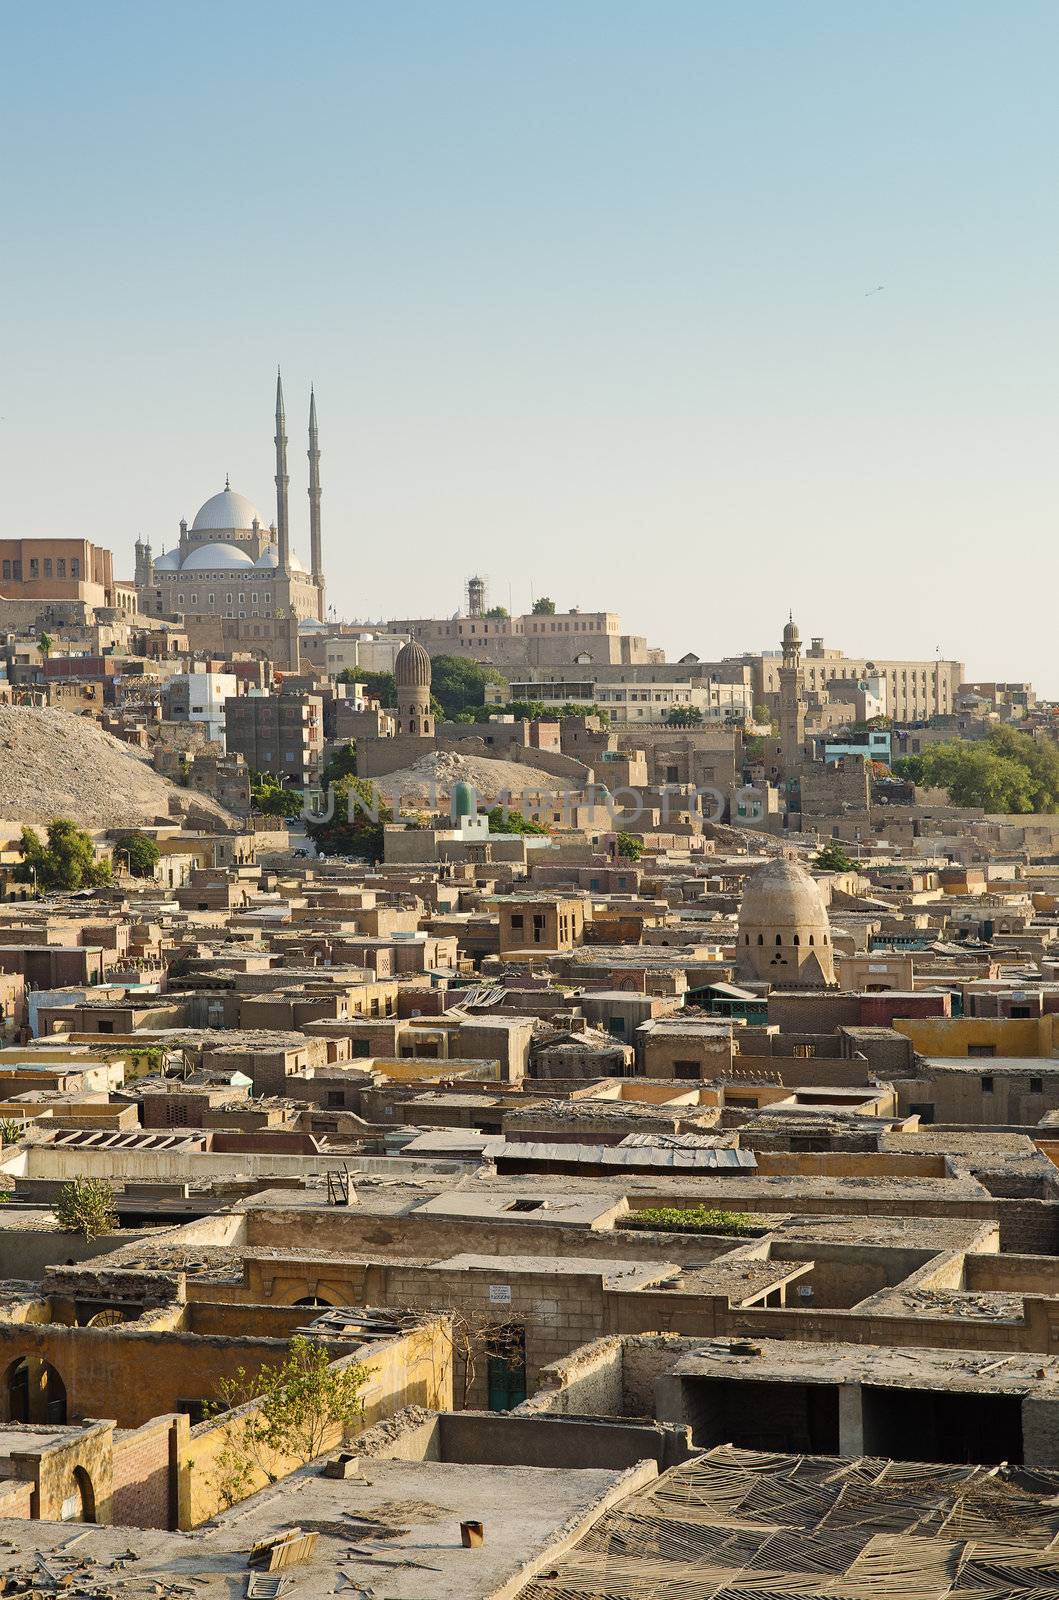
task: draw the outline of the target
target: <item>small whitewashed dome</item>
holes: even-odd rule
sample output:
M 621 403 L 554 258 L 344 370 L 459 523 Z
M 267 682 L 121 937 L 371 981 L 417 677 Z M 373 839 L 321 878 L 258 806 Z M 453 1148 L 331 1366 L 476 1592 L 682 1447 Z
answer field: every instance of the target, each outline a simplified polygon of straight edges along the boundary
M 255 568 L 261 570 L 273 570 L 278 569 L 279 563 L 278 547 L 274 544 L 269 544 L 254 564 Z M 290 555 L 290 566 L 292 572 L 306 573 L 306 569 L 298 556 L 292 551 Z
M 225 489 L 207 500 L 200 508 L 194 519 L 191 532 L 213 531 L 250 531 L 256 520 L 263 528 L 265 524 L 257 509 L 246 497 L 234 491 L 226 484 Z
M 180 567 L 179 551 L 175 549 L 157 556 L 153 562 L 154 571 L 177 571 Z
M 198 547 L 190 552 L 180 567 L 180 571 L 193 571 L 247 568 L 253 568 L 254 563 L 248 552 L 234 545 L 227 543 L 209 543 Z

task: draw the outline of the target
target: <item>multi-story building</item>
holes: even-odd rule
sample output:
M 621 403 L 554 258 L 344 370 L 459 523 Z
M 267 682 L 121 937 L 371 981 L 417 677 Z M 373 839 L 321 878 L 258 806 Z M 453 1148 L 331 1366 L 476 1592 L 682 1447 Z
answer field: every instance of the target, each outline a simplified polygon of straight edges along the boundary
M 393 672 L 397 656 L 408 639 L 408 635 L 368 630 L 352 632 L 343 626 L 324 629 L 306 627 L 301 630 L 301 657 L 304 664 L 315 668 L 331 677 L 336 677 L 344 670 L 364 673 Z
M 323 758 L 323 703 L 318 695 L 282 692 L 270 695 L 253 694 L 229 698 L 224 702 L 226 747 L 229 753 L 241 755 L 251 769 L 289 780 L 295 787 L 304 787 L 318 782 Z
M 163 697 L 164 715 L 171 721 L 197 723 L 205 726 L 208 738 L 221 744 L 223 751 L 225 736 L 225 701 L 238 694 L 239 680 L 232 674 L 202 670 L 176 675 L 167 684 Z
M 843 651 L 825 648 L 823 639 L 815 636 L 802 657 L 804 689 L 809 697 L 826 691 L 841 698 L 854 698 L 857 682 L 877 678 L 886 680 L 886 712 L 896 721 L 918 720 L 955 711 L 958 691 L 964 679 L 964 664 L 954 660 L 887 660 L 847 657 Z M 733 660 L 751 666 L 755 703 L 777 704 L 780 689 L 781 651 L 745 654 Z
M 0 598 L 7 601 L 79 601 L 91 607 L 117 606 L 111 551 L 77 538 L 0 539 Z
M 511 678 L 506 693 L 503 686 L 491 685 L 486 688 L 487 702 L 500 703 L 505 699 L 536 701 L 551 706 L 595 704 L 606 710 L 612 723 L 666 722 L 673 713 L 699 713 L 695 721 L 742 724 L 752 715 L 753 695 L 748 668 L 694 660 L 671 664 L 655 663 L 560 672 L 553 668 L 538 668 L 522 678 Z
M 441 619 L 402 619 L 389 622 L 389 631 L 414 635 L 430 654 L 449 654 L 473 658 L 508 669 L 548 666 L 650 663 L 664 661 L 663 651 L 649 647 L 644 637 L 621 634 L 620 617 L 611 612 L 583 612 L 577 608 L 552 614 L 527 613 L 514 616 L 488 615 L 482 608 L 485 594 L 472 578 L 468 585 L 467 613 Z
M 735 722 L 742 725 L 752 712 L 752 695 L 748 687 L 727 683 L 657 679 L 654 675 L 635 677 L 623 673 L 616 679 L 568 677 L 550 682 L 531 680 L 515 681 L 510 684 L 510 699 L 514 701 L 530 700 L 557 707 L 567 704 L 597 705 L 606 710 L 612 723 L 665 722 L 673 713 L 698 712 L 697 721 L 720 723 Z

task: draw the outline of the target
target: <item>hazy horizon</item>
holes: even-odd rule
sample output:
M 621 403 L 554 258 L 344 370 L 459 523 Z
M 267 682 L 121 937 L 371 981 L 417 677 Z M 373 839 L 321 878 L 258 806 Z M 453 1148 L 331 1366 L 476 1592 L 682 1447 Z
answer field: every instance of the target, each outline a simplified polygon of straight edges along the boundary
M 272 417 L 276 363 L 285 373 L 293 548 L 307 556 L 306 427 L 310 380 L 319 405 L 327 598 L 348 619 L 452 614 L 472 571 L 489 576 L 492 601 L 520 611 L 545 592 L 562 608 L 608 609 L 672 658 L 775 648 L 789 608 L 808 638 L 857 655 L 962 659 L 971 679 L 1025 679 L 1059 699 L 1047 596 L 1057 497 L 1055 72 L 1059 59 L 1059 10 L 1032 0 L 1014 11 L 979 3 L 726 7 L 703 0 L 511 7 L 322 1 L 306 15 L 270 3 L 187 4 L 177 12 L 106 1 L 98 7 L 45 3 L 4 9 L 7 47 L 4 292 L 0 442 L 4 537 L 77 534 L 114 549 L 117 574 L 131 578 L 137 536 L 161 549 L 226 478 L 273 520 Z

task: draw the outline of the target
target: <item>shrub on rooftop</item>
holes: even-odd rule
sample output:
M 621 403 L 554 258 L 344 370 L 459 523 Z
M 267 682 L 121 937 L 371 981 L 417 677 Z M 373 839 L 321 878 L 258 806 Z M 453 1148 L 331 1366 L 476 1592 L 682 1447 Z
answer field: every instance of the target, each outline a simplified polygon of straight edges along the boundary
M 700 1205 L 686 1208 L 670 1207 L 650 1207 L 628 1212 L 618 1225 L 624 1228 L 657 1231 L 747 1236 L 762 1231 L 748 1214 Z

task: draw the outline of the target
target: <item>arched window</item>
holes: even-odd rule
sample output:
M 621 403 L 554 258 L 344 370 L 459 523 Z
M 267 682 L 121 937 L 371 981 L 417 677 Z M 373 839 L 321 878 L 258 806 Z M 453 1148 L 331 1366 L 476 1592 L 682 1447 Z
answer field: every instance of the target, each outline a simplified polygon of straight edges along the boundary
M 778 947 L 782 945 L 782 935 L 778 932 L 775 937 L 775 943 Z
M 800 936 L 796 933 L 793 937 L 793 943 L 796 947 L 800 945 Z
M 745 944 L 748 945 L 750 944 L 750 938 L 749 934 L 745 934 Z
M 812 946 L 814 945 L 814 936 L 810 933 L 808 941 L 809 945 Z
M 758 938 L 758 945 L 763 945 L 763 934 L 759 933 Z

